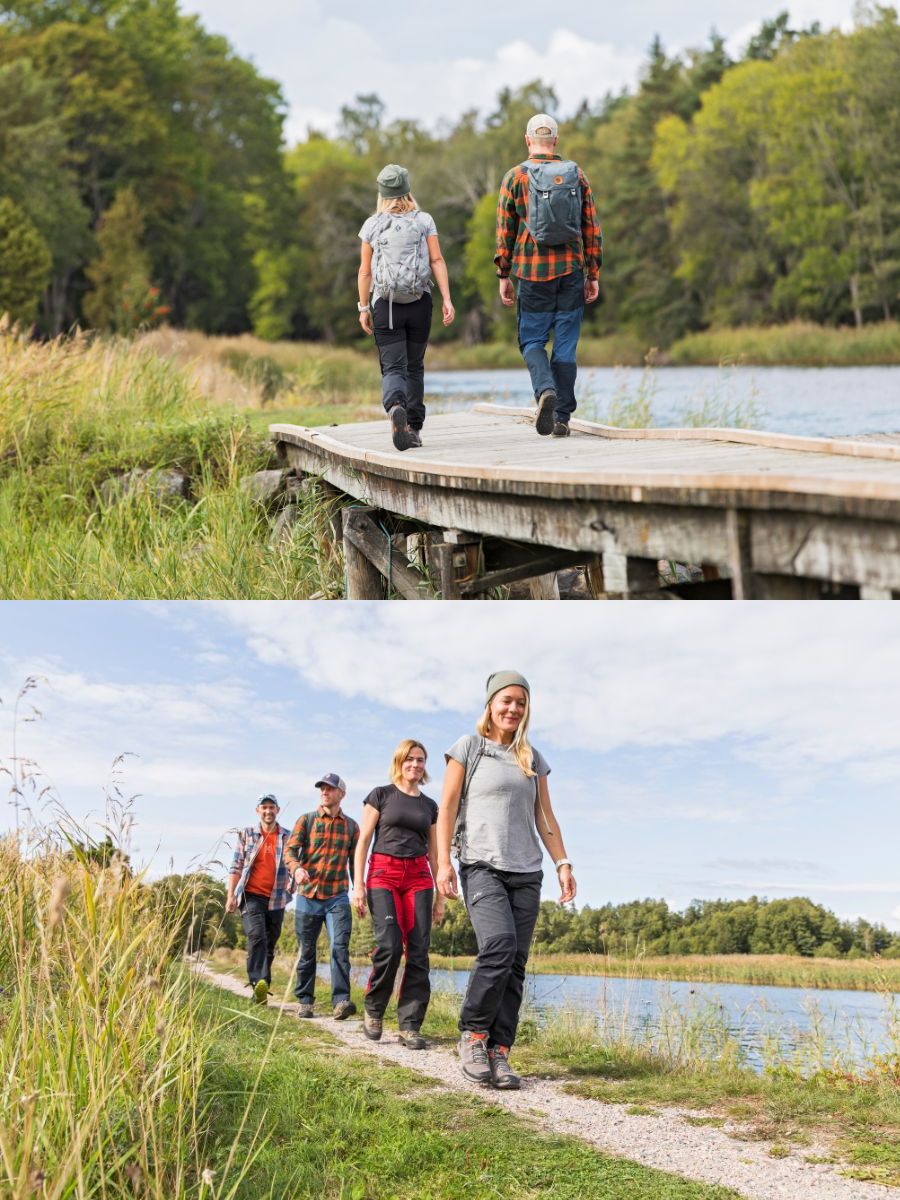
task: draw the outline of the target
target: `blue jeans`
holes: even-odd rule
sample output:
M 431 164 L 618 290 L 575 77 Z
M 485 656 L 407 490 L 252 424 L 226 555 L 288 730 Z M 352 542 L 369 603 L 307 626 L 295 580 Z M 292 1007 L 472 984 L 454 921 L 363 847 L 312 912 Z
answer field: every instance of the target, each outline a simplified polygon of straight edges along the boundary
M 529 372 L 536 400 L 545 390 L 552 389 L 557 395 L 555 418 L 567 424 L 576 407 L 574 386 L 577 374 L 576 355 L 584 312 L 584 272 L 580 269 L 550 281 L 518 280 L 517 321 L 519 346 Z M 554 343 L 552 357 L 548 359 L 546 345 L 552 333 Z
M 313 1004 L 316 975 L 316 945 L 324 923 L 327 929 L 331 950 L 331 980 L 333 1005 L 350 998 L 350 970 L 349 943 L 352 920 L 348 894 L 344 892 L 337 896 L 322 900 L 312 899 L 298 895 L 295 899 L 295 928 L 299 951 L 296 970 L 295 994 L 299 1003 Z

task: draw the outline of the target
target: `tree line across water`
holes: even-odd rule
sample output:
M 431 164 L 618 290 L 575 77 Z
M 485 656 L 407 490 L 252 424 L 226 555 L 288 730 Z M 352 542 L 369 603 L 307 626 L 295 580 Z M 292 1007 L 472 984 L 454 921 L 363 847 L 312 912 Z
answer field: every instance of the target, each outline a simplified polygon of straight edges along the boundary
M 499 308 L 492 259 L 496 192 L 503 171 L 523 156 L 522 132 L 532 111 L 559 109 L 553 90 L 539 82 L 499 93 L 494 112 L 469 112 L 430 131 L 414 119 L 388 122 L 377 95 L 360 96 L 343 110 L 335 136 L 314 133 L 291 149 L 283 144 L 284 101 L 279 87 L 171 0 L 8 0 L 0 16 L 0 309 L 52 336 L 77 324 L 126 332 L 164 320 L 211 333 L 253 331 L 262 337 L 349 341 L 358 335 L 354 301 L 359 227 L 374 208 L 374 176 L 386 160 L 409 166 L 416 197 L 437 221 L 469 342 L 512 336 L 511 318 Z M 561 150 L 582 163 L 596 192 L 605 238 L 602 303 L 590 315 L 592 334 L 626 331 L 658 346 L 710 325 L 768 324 L 803 318 L 836 325 L 892 319 L 900 296 L 900 27 L 895 9 L 862 3 L 852 33 L 792 28 L 786 14 L 764 23 L 736 61 L 715 32 L 704 47 L 671 57 L 655 38 L 635 90 L 585 102 L 561 124 Z
M 549 900 L 542 902 L 532 947 L 537 954 L 585 954 L 621 956 L 778 954 L 828 958 L 862 958 L 875 955 L 900 959 L 900 936 L 883 925 L 862 919 L 845 921 L 804 896 L 770 900 L 754 896 L 744 900 L 695 900 L 682 912 L 670 909 L 665 900 L 648 899 L 568 910 Z M 212 877 L 171 875 L 152 885 L 171 896 L 173 910 L 181 912 L 182 935 L 194 948 L 235 947 L 243 943 L 240 915 L 224 913 L 225 885 Z M 444 922 L 432 929 L 431 948 L 438 955 L 473 955 L 477 950 L 474 932 L 462 902 L 450 902 Z M 371 918 L 355 920 L 350 951 L 365 955 L 372 947 Z M 190 911 L 177 902 L 188 888 L 197 897 Z

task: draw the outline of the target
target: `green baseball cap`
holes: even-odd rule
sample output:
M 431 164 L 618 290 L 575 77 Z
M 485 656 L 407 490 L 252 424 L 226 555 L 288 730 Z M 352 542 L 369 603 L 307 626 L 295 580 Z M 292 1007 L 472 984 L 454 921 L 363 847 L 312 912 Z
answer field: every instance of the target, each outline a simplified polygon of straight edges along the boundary
M 377 176 L 378 191 L 380 196 L 387 198 L 394 198 L 407 195 L 410 191 L 409 173 L 407 169 L 397 164 L 387 164 Z
M 522 687 L 530 697 L 530 685 L 523 675 L 514 671 L 498 671 L 488 677 L 486 688 L 486 703 L 490 702 L 494 695 L 505 687 L 514 686 Z

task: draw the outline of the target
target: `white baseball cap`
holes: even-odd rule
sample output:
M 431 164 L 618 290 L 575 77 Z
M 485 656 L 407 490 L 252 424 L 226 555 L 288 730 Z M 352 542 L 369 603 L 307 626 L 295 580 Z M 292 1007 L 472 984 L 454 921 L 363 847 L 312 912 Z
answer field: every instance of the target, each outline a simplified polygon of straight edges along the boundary
M 526 135 L 530 137 L 542 136 L 547 137 L 557 137 L 559 130 L 557 121 L 551 116 L 545 113 L 540 113 L 532 116 L 527 123 L 526 131 Z M 549 130 L 549 133 L 538 133 L 545 130 Z

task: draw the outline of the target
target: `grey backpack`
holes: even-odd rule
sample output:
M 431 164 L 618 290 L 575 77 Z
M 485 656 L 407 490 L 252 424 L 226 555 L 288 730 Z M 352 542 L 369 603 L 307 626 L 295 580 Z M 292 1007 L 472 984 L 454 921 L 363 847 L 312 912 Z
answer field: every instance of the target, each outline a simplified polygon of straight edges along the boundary
M 392 328 L 392 302 L 409 303 L 419 299 L 430 286 L 431 274 L 427 251 L 423 253 L 423 243 L 427 234 L 417 211 L 405 214 L 381 214 L 373 232 L 372 291 L 375 296 L 389 299 L 389 327 Z
M 555 161 L 529 162 L 522 164 L 528 173 L 527 228 L 537 243 L 542 246 L 555 246 L 581 240 L 581 224 L 582 190 L 578 166 L 573 161 Z

